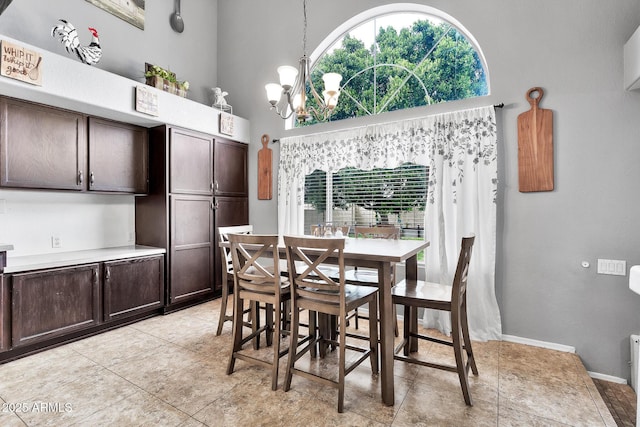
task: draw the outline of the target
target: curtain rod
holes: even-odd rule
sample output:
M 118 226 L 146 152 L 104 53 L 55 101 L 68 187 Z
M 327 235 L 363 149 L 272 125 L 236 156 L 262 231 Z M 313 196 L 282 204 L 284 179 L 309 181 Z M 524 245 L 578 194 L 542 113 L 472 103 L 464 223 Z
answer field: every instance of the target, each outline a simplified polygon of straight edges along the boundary
M 494 104 L 493 107 L 496 108 L 502 108 L 504 107 L 504 103 L 500 102 L 502 103 Z M 272 143 L 275 144 L 275 143 L 279 143 L 280 140 L 278 139 L 272 139 Z

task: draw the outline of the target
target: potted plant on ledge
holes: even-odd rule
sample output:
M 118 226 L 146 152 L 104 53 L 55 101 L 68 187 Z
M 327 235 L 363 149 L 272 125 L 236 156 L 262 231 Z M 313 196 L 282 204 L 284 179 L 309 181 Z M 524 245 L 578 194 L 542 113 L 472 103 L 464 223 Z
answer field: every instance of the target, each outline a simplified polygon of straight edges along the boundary
M 155 87 L 159 89 L 185 98 L 189 87 L 189 81 L 181 81 L 177 80 L 176 74 L 156 65 L 145 63 L 145 72 L 146 84 Z

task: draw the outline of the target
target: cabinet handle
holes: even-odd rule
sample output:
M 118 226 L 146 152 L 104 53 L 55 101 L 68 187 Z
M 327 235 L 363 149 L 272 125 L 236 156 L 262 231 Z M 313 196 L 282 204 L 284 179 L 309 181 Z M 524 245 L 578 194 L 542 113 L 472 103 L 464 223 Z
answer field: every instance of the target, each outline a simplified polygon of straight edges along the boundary
M 110 279 L 110 267 L 106 267 L 105 272 L 105 279 L 108 280 Z
M 217 210 L 219 206 L 218 205 L 218 201 L 216 200 L 215 199 L 212 203 L 212 208 L 213 210 Z
M 79 184 L 83 184 L 83 173 L 82 171 L 78 171 L 78 182 Z
M 213 191 L 214 191 L 214 184 L 213 180 L 210 184 L 210 190 Z
M 215 180 L 214 185 L 214 191 L 217 192 L 218 192 L 219 188 L 219 185 L 217 180 Z
M 90 186 L 93 186 L 95 181 L 95 177 L 93 172 L 91 170 L 90 175 Z

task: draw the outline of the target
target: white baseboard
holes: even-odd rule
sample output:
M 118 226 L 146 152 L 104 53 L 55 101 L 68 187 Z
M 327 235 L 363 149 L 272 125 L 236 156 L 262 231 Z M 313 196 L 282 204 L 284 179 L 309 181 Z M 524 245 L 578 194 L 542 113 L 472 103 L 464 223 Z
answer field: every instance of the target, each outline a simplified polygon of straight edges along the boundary
M 547 342 L 525 338 L 509 335 L 502 334 L 502 340 L 504 341 L 511 342 L 528 345 L 560 351 L 565 352 L 571 353 L 575 353 L 575 347 L 560 344 Z
M 528 345 L 565 352 L 576 353 L 575 347 L 560 344 L 541 341 L 525 338 L 509 335 L 502 335 L 502 340 L 505 341 Z M 627 380 L 622 378 L 595 372 L 587 371 L 588 374 L 591 378 L 604 380 L 620 384 L 627 384 Z
M 628 383 L 626 379 L 599 373 L 595 372 L 587 371 L 590 377 L 596 379 L 612 382 L 620 384 L 626 384 Z

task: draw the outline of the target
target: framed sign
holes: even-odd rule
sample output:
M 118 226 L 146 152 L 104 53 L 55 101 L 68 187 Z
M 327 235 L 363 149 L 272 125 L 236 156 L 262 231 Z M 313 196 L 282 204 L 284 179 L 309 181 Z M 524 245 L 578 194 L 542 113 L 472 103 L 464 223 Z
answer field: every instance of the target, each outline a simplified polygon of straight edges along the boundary
M 0 75 L 35 85 L 42 86 L 42 77 L 41 73 L 42 61 L 42 56 L 37 52 L 30 50 L 4 40 L 0 42 L 1 49 L 0 64 Z
M 232 114 L 221 112 L 219 116 L 219 133 L 227 135 L 232 136 L 234 131 L 234 117 Z
M 90 3 L 129 23 L 143 30 L 144 30 L 145 16 L 145 0 L 85 0 Z
M 136 86 L 135 101 L 135 107 L 136 111 L 150 115 L 154 116 L 158 116 L 158 94 L 150 90 L 146 86 L 140 85 Z

